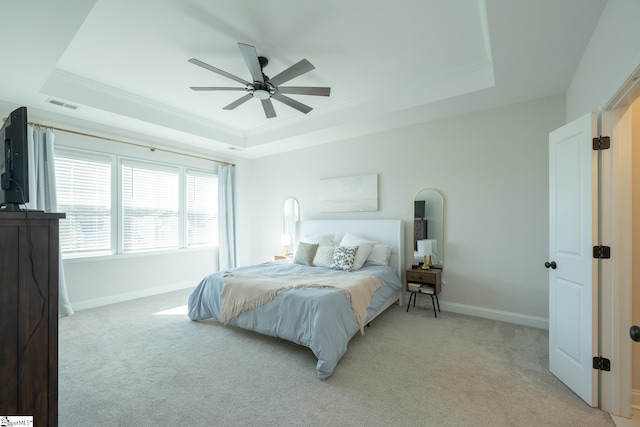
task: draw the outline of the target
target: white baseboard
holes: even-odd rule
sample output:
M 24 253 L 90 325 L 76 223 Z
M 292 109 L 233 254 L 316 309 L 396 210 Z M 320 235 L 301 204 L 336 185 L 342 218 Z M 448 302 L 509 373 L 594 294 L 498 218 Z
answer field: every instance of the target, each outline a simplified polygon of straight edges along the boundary
M 491 309 L 463 304 L 441 301 L 440 306 L 442 310 L 451 312 L 495 320 L 543 329 L 548 329 L 548 319 L 539 317 Z M 71 304 L 74 311 L 88 309 L 150 296 L 157 295 L 178 290 L 189 288 L 193 288 L 198 284 L 195 282 L 184 282 L 161 287 L 144 289 L 122 294 L 111 295 L 105 297 L 82 301 L 72 301 Z M 640 390 L 636 396 L 634 401 L 640 409 Z
M 527 315 L 503 311 L 468 305 L 456 303 L 440 301 L 440 306 L 442 311 L 446 311 L 479 317 L 532 327 L 548 330 L 549 327 L 548 318 Z
M 160 294 L 188 288 L 195 288 L 198 282 L 184 282 L 161 287 L 157 287 L 139 290 L 122 294 L 118 294 L 84 301 L 71 301 L 71 305 L 74 311 L 78 311 L 112 304 Z
M 632 410 L 639 411 L 640 411 L 640 390 L 636 389 L 632 389 L 631 396 L 631 404 Z

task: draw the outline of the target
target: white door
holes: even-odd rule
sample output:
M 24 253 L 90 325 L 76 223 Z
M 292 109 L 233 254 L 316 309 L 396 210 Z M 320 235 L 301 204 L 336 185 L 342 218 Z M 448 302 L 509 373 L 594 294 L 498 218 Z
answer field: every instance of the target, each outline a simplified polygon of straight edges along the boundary
M 546 265 L 549 270 L 549 357 L 550 371 L 586 402 L 592 406 L 598 406 L 597 371 L 593 369 L 592 360 L 597 354 L 597 311 L 598 307 L 597 290 L 597 263 L 593 258 L 593 247 L 597 239 L 597 152 L 592 150 L 592 138 L 597 134 L 596 114 L 589 114 L 549 133 L 549 258 Z

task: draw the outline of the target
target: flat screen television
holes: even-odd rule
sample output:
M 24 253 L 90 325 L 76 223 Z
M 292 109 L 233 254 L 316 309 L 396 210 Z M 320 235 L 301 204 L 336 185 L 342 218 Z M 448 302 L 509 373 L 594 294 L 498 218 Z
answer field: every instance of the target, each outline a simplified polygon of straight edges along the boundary
M 0 199 L 0 208 L 4 211 L 20 211 L 20 205 L 25 205 L 29 200 L 28 142 L 27 137 L 27 107 L 20 107 L 11 113 L 0 130 L 0 140 L 2 144 L 2 152 L 0 156 L 0 178 L 1 182 Z
M 414 203 L 414 219 L 424 219 L 425 215 L 425 201 L 423 200 L 416 200 Z

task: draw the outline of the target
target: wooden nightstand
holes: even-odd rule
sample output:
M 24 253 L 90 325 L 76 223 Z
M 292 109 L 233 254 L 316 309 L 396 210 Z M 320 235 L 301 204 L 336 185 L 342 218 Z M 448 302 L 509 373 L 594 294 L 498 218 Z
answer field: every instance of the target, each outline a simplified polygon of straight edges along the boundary
M 294 255 L 293 253 L 290 253 L 286 255 L 282 254 L 277 254 L 272 256 L 271 259 L 273 261 L 291 259 L 293 259 Z
M 428 270 L 419 269 L 407 269 L 405 275 L 405 287 L 406 291 L 411 293 L 407 307 L 407 311 L 408 313 L 412 297 L 414 306 L 418 294 L 425 294 L 431 296 L 434 312 L 434 316 L 437 317 L 436 304 L 437 302 L 437 311 L 440 311 L 438 296 L 441 291 L 441 269 L 437 269 L 433 268 Z

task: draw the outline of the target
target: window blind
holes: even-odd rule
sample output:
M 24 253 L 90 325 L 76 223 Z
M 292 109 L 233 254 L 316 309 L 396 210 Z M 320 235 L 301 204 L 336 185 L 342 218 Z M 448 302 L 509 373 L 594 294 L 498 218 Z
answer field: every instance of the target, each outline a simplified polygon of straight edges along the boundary
M 132 162 L 123 161 L 121 171 L 123 230 L 123 252 L 131 252 L 160 249 L 178 248 L 179 242 L 179 169 Z
M 112 213 L 111 206 L 111 159 L 107 157 L 97 157 L 56 154 L 55 158 L 58 210 L 66 214 L 66 218 L 60 222 L 60 235 L 61 251 L 64 256 L 71 256 L 75 254 L 98 253 L 112 253 L 111 234 Z
M 213 174 L 187 171 L 186 178 L 187 183 L 186 200 L 186 214 L 187 246 L 218 245 L 218 201 L 217 176 Z

